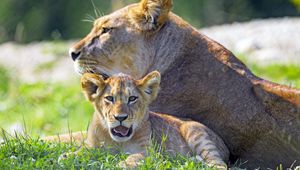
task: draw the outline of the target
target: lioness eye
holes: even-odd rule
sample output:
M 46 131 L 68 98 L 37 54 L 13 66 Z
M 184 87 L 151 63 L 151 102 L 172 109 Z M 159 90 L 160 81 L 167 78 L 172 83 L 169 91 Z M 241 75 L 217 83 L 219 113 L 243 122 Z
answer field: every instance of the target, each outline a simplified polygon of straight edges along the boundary
M 134 96 L 130 96 L 128 100 L 128 103 L 132 103 L 136 101 L 138 98 L 139 97 Z
M 110 31 L 111 31 L 112 28 L 108 27 L 103 27 L 102 30 L 101 34 L 108 33 Z
M 110 102 L 114 102 L 114 100 L 113 96 L 106 96 L 105 99 Z

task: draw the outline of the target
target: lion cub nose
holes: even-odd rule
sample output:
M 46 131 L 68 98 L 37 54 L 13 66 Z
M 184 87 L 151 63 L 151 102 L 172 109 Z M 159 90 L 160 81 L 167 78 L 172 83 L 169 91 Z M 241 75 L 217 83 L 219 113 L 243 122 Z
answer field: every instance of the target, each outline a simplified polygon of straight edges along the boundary
M 127 119 L 128 117 L 128 115 L 126 114 L 121 114 L 119 115 L 114 115 L 114 118 L 119 121 L 121 122 Z

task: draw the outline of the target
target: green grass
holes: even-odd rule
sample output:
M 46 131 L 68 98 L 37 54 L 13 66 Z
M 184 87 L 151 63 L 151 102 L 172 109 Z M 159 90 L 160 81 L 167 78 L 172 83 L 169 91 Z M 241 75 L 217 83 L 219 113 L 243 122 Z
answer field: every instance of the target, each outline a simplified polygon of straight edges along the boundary
M 120 162 L 124 160 L 128 157 L 124 153 L 115 155 L 110 154 L 107 150 L 101 149 L 84 149 L 76 156 L 73 155 L 66 159 L 59 161 L 59 156 L 64 153 L 77 151 L 78 147 L 73 144 L 53 143 L 46 142 L 36 139 L 20 136 L 16 138 L 6 139 L 0 146 L 0 169 L 122 169 L 115 166 Z M 176 169 L 180 170 L 211 169 L 206 167 L 201 163 L 179 155 L 172 157 L 168 155 L 162 150 L 158 150 L 159 148 L 155 149 L 149 149 L 148 153 L 150 156 L 146 157 L 138 169 L 145 170 L 155 170 Z
M 61 154 L 66 152 L 75 151 L 78 149 L 75 145 L 70 144 L 56 143 L 47 143 L 43 141 L 35 139 L 24 138 L 22 139 L 14 139 L 6 140 L 0 147 L 0 169 L 83 169 L 81 168 L 90 169 L 104 169 L 112 169 L 114 168 L 113 164 L 117 162 L 123 155 L 116 155 L 118 156 L 111 155 L 106 152 L 102 150 L 100 151 L 96 149 L 85 150 L 77 157 L 71 157 L 68 159 L 59 162 L 58 159 Z
M 275 82 L 289 86 L 300 89 L 300 66 L 294 65 L 287 65 L 274 64 L 263 67 L 261 67 L 257 65 L 252 65 L 251 68 L 254 74 L 259 76 L 265 79 L 271 80 L 271 81 Z
M 31 84 L 26 83 L 10 78 L 10 76 L 6 70 L 0 67 L 0 76 L 1 80 L 0 87 L 1 85 L 0 94 L 0 110 L 0 126 L 8 131 L 12 124 L 20 124 L 24 129 L 26 124 L 27 133 L 31 134 L 34 136 L 54 134 L 65 132 L 68 132 L 68 127 L 74 131 L 82 130 L 86 129 L 90 118 L 93 112 L 93 109 L 90 103 L 86 101 L 79 86 L 79 81 L 70 82 L 65 84 L 59 83 L 51 83 L 39 82 Z

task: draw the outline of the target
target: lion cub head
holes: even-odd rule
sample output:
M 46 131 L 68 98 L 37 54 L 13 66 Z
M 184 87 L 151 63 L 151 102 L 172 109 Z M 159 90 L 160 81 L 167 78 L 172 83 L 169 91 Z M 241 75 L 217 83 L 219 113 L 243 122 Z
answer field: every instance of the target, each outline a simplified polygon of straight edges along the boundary
M 160 73 L 156 71 L 150 73 L 140 80 L 136 80 L 129 76 L 124 74 L 115 75 L 105 80 L 103 77 L 96 74 L 88 73 L 84 74 L 81 80 L 81 85 L 86 98 L 94 104 L 95 112 L 100 120 L 102 127 L 107 130 L 113 140 L 119 142 L 129 141 L 139 127 L 148 117 L 148 106 L 156 97 L 158 92 L 160 81 Z

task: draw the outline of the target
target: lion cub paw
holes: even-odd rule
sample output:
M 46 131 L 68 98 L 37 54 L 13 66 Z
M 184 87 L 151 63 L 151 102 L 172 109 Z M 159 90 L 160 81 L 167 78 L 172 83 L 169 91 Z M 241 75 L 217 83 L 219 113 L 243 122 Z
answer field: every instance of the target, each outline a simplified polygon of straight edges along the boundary
M 132 161 L 127 160 L 119 162 L 118 167 L 124 169 L 136 169 L 141 163 L 142 162 Z
M 63 160 L 69 159 L 68 158 L 73 156 L 77 156 L 77 152 L 67 152 L 69 153 L 64 153 L 59 156 L 58 160 L 58 164 L 61 164 Z

